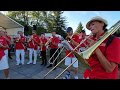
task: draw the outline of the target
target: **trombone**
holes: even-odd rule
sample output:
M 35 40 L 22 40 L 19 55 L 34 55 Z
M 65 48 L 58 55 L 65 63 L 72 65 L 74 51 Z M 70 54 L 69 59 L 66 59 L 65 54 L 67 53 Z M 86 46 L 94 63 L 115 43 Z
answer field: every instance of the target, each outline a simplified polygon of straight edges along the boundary
M 54 53 L 51 58 L 50 58 L 48 62 L 51 64 L 55 64 L 54 63 L 57 59 L 56 57 L 55 60 L 52 62 L 50 62 L 51 60 L 58 51 L 60 49 L 58 48 Z M 57 56 L 58 58 L 58 55 Z
M 72 53 L 74 52 L 72 51 L 75 51 L 79 46 L 80 48 L 80 45 L 84 43 L 86 40 L 87 39 L 91 36 L 92 35 L 89 36 L 85 39 L 81 41 L 81 43 L 77 46 L 66 56 L 54 67 L 44 76 L 44 78 L 51 72 L 60 64 Z M 85 63 L 85 62 L 81 60 L 81 61 L 85 66 L 89 67 L 89 65 Z M 75 63 L 77 60 L 76 61 L 71 64 L 71 65 Z M 69 68 L 71 66 L 66 67 Z M 57 79 L 59 76 L 58 74 Z M 64 73 L 63 71 L 62 73 Z M 66 68 L 66 70 L 67 70 L 67 69 Z
M 51 60 L 61 47 L 60 47 L 56 50 L 52 56 L 48 61 L 50 64 L 54 64 L 57 59 L 60 55 L 64 49 L 64 45 L 63 47 L 57 56 L 52 63 L 51 61 L 50 63 Z M 71 39 L 75 33 L 76 35 L 77 30 L 76 28 L 76 31 L 72 34 Z
M 89 58 L 96 48 L 98 48 L 99 45 L 107 38 L 111 35 L 115 33 L 120 27 L 120 20 L 110 28 L 109 31 L 108 31 L 102 36 L 103 37 L 99 39 L 98 42 L 97 42 L 93 45 L 90 47 L 88 47 L 90 48 L 80 53 L 76 52 L 75 49 L 79 47 L 81 43 L 82 43 L 86 40 L 84 40 L 74 49 L 73 50 L 73 51 L 69 53 L 72 53 L 73 52 L 78 60 L 83 64 L 89 66 L 86 62 L 85 64 L 85 61 L 82 59 L 89 59 Z M 64 60 L 62 59 L 59 63 L 48 72 L 44 77 L 45 77 L 55 68 Z M 54 78 L 56 79 L 64 73 L 67 69 L 66 68 L 63 72 L 56 76 L 58 77 Z M 73 63 L 74 65 L 74 62 L 67 67 L 68 69 Z
M 111 35 L 115 33 L 120 27 L 120 20 L 110 28 L 109 31 L 108 31 L 103 35 L 101 39 L 97 40 L 99 41 L 97 42 L 92 46 L 88 49 L 83 52 L 79 53 L 75 52 L 74 53 L 77 57 L 78 59 L 82 58 L 85 59 L 89 59 L 89 58 L 96 48 L 107 38 Z
M 57 56 L 54 60 L 55 61 L 51 62 L 50 61 L 59 49 L 60 48 L 58 48 L 49 60 L 50 65 L 51 64 L 54 64 L 57 59 L 60 55 L 64 49 L 64 47 L 63 47 Z

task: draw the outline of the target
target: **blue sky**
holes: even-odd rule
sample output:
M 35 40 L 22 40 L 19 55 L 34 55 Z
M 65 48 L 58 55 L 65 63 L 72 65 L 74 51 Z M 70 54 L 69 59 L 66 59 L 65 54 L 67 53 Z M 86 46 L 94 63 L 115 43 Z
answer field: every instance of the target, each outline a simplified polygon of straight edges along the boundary
M 87 22 L 92 18 L 95 16 L 100 16 L 108 21 L 108 29 L 113 25 L 119 20 L 120 20 L 120 11 L 64 11 L 63 16 L 65 16 L 65 17 L 67 21 L 67 26 L 71 26 L 74 30 L 74 32 L 77 28 L 80 21 L 83 25 L 84 29 L 85 29 L 87 34 L 88 34 L 91 32 L 85 28 L 87 27 L 85 27 Z M 5 13 L 8 11 L 0 11 L 0 12 Z
M 88 34 L 91 32 L 85 28 L 87 27 L 85 27 L 87 22 L 92 18 L 96 16 L 100 16 L 108 21 L 108 28 L 107 26 L 108 29 L 113 25 L 119 20 L 120 20 L 120 11 L 64 11 L 63 16 L 65 16 L 67 21 L 66 25 L 67 23 L 67 26 L 71 26 L 75 31 L 77 28 L 80 21 L 83 25 L 84 29 L 85 29 L 87 34 Z

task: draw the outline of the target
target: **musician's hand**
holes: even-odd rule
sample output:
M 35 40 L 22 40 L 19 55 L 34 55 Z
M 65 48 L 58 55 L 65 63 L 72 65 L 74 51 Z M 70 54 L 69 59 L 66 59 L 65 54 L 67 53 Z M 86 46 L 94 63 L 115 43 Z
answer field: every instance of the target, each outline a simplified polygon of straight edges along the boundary
M 50 44 L 52 41 L 52 39 L 50 39 L 49 42 Z
M 70 51 L 73 53 L 76 51 L 72 50 Z
M 71 40 L 71 38 L 69 35 L 67 36 L 66 37 L 67 40 Z
M 43 46 L 43 43 L 40 43 L 40 46 Z
M 100 55 L 101 51 L 98 47 L 94 52 L 95 53 L 99 55 Z
M 93 40 L 89 38 L 88 37 L 87 42 L 90 44 L 88 46 L 90 47 L 96 43 L 97 42 Z
M 4 47 L 3 46 L 0 42 L 0 47 Z

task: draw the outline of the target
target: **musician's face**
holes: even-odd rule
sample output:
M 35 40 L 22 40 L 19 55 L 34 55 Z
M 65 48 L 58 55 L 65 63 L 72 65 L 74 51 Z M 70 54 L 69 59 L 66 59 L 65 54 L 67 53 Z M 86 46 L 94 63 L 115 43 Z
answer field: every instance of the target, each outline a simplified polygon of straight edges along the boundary
M 4 31 L 0 30 L 0 36 L 3 36 L 4 35 Z
M 73 31 L 68 32 L 69 35 L 72 35 L 73 33 Z
M 5 30 L 4 34 L 7 35 L 7 32 Z
M 19 32 L 20 35 L 23 35 L 23 32 Z
M 86 34 L 84 33 L 82 33 L 82 37 L 85 38 Z
M 43 34 L 40 36 L 43 38 L 46 36 Z
M 100 33 L 98 32 L 102 30 L 103 30 L 104 23 L 96 21 L 92 21 L 94 22 L 91 22 L 89 27 L 91 32 L 94 34 Z
M 37 33 L 36 32 L 32 32 L 33 35 Z
M 52 32 L 52 36 L 55 36 L 56 34 L 56 32 Z

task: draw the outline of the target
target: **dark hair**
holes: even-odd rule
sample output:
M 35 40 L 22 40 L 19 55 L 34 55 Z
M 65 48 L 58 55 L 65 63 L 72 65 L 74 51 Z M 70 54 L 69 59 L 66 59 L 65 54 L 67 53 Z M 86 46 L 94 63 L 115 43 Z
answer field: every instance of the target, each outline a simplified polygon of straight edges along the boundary
M 43 33 L 42 31 L 41 36 L 42 34 L 45 35 L 44 31 Z
M 86 33 L 85 30 L 80 31 L 83 33 Z
M 107 27 L 106 29 L 107 25 L 105 23 L 103 27 L 104 32 L 108 31 Z
M 106 29 L 107 25 L 105 23 L 104 24 L 103 28 L 104 32 L 108 31 L 107 27 Z M 101 23 L 102 23 L 102 21 L 96 20 L 97 21 Z

